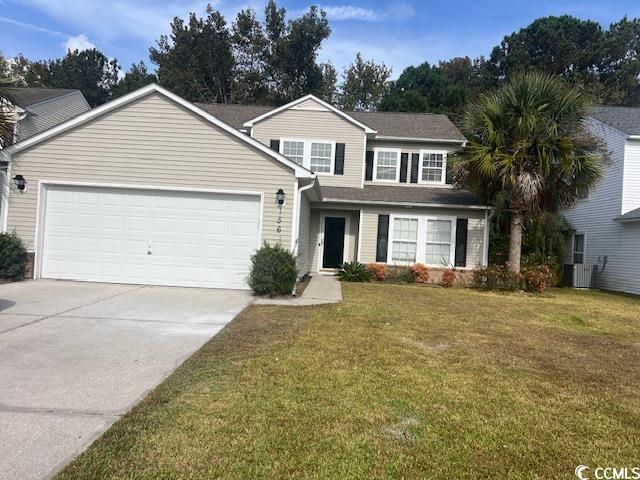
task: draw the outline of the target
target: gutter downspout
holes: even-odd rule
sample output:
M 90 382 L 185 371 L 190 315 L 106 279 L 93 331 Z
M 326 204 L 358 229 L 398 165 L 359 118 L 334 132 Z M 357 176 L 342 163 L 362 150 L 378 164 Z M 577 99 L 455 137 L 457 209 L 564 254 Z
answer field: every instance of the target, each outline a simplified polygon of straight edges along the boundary
M 293 245 L 292 252 L 297 259 L 299 248 L 300 220 L 299 216 L 300 212 L 301 198 L 303 192 L 312 188 L 316 185 L 317 177 L 314 176 L 312 182 L 307 185 L 298 188 L 296 194 L 296 210 L 294 214 L 296 219 L 295 224 L 295 244 Z M 295 285 L 291 295 L 295 296 Z

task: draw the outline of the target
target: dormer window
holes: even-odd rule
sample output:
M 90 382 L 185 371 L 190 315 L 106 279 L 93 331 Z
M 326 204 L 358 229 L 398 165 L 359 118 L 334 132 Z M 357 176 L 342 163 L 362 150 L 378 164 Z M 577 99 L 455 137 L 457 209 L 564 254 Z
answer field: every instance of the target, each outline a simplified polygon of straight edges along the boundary
M 280 153 L 293 161 L 318 174 L 333 174 L 334 167 L 335 141 L 323 140 L 289 139 L 280 139 Z
M 421 168 L 420 177 L 421 183 L 438 184 L 444 184 L 446 179 L 446 167 L 447 155 L 445 151 L 431 151 L 423 150 L 420 152 L 421 164 Z

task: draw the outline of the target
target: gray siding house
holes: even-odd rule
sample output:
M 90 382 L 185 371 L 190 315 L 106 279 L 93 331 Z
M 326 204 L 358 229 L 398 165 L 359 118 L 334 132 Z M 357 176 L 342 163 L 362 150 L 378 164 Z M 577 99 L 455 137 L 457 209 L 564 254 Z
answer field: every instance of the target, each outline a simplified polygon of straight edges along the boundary
M 464 271 L 487 263 L 489 209 L 468 192 L 453 190 L 446 157 L 465 143 L 465 139 L 445 115 L 341 111 L 310 94 L 281 107 L 193 104 L 156 85 L 150 85 L 85 113 L 5 149 L 2 154 L 12 173 L 3 186 L 4 204 L 0 226 L 21 236 L 33 258 L 33 277 L 129 283 L 245 289 L 251 254 L 265 241 L 290 249 L 298 260 L 299 274 L 332 273 L 345 261 L 382 262 L 390 265 L 424 263 L 436 270 L 451 266 Z M 27 183 L 21 190 L 13 179 L 19 174 Z
M 8 92 L 11 96 L 11 102 L 15 105 L 17 121 L 15 125 L 14 142 L 18 142 L 61 123 L 90 109 L 89 105 L 80 91 L 71 89 L 35 88 L 16 88 L 8 88 Z
M 562 213 L 572 226 L 567 243 L 566 263 L 598 265 L 598 286 L 605 289 L 640 294 L 640 108 L 620 107 L 595 107 L 592 112 L 589 127 L 592 132 L 604 141 L 612 159 L 600 183 L 592 191 L 587 198 L 578 201 L 575 207 Z

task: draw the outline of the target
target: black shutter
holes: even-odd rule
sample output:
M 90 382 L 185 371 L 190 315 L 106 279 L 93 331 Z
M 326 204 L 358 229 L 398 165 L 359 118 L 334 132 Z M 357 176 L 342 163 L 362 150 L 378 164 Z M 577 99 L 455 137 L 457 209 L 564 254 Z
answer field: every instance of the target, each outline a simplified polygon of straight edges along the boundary
M 412 154 L 411 173 L 411 183 L 418 183 L 419 163 L 419 154 L 415 153 Z
M 279 145 L 280 141 L 276 139 L 271 139 L 270 142 L 270 148 L 275 151 L 278 152 L 279 152 Z
M 456 226 L 456 233 L 455 256 L 455 267 L 466 267 L 467 238 L 468 223 L 468 219 L 458 218 Z
M 344 169 L 345 147 L 345 143 L 336 143 L 335 152 L 335 157 L 334 174 L 339 175 L 343 175 Z
M 372 151 L 366 151 L 366 161 L 365 176 L 365 180 L 370 181 L 374 180 L 373 179 L 373 170 L 374 152 Z
M 378 215 L 378 232 L 377 237 L 376 258 L 376 262 L 386 262 L 387 260 L 388 232 L 389 234 L 389 215 Z
M 401 157 L 400 176 L 400 182 L 405 183 L 407 182 L 408 159 L 408 153 L 401 153 Z
M 448 184 L 453 184 L 453 167 L 452 163 L 448 160 L 447 159 L 446 166 L 446 174 L 445 183 Z

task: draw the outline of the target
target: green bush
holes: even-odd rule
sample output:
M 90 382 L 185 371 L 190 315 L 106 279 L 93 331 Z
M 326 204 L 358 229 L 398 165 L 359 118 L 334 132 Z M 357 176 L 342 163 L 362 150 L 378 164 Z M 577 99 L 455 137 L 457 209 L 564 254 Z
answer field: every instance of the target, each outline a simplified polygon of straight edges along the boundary
M 294 289 L 297 279 L 298 273 L 294 256 L 287 250 L 278 244 L 271 246 L 266 243 L 251 257 L 251 270 L 249 276 L 248 283 L 250 287 L 256 294 L 273 296 L 290 294 Z
M 343 264 L 341 270 L 336 274 L 340 279 L 344 281 L 355 282 L 370 282 L 372 278 L 373 274 L 371 270 L 365 265 L 356 261 L 351 262 L 347 262 Z
M 14 233 L 0 233 L 0 278 L 18 280 L 23 278 L 26 266 L 28 256 L 25 248 L 19 237 Z

